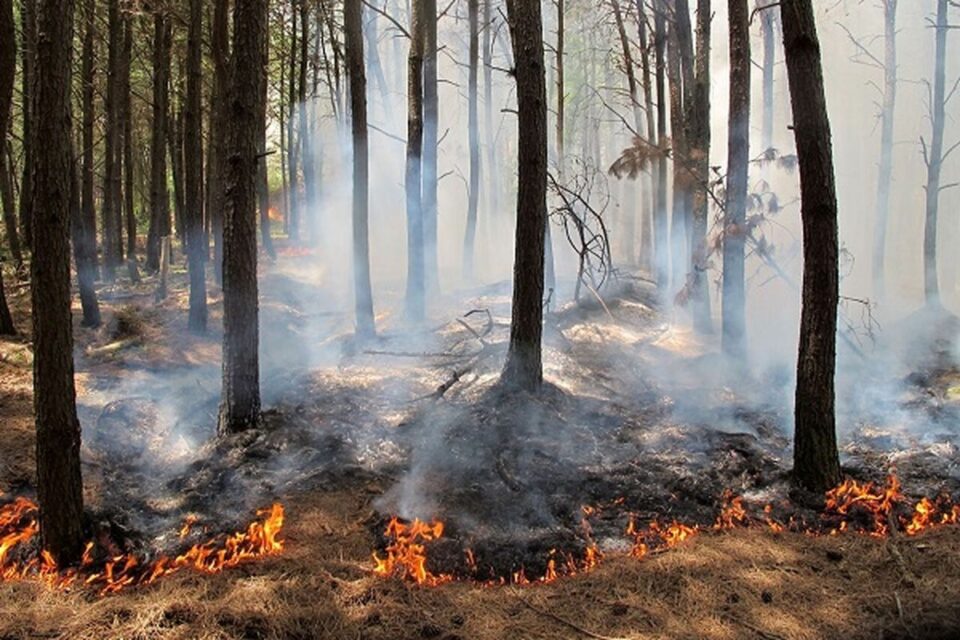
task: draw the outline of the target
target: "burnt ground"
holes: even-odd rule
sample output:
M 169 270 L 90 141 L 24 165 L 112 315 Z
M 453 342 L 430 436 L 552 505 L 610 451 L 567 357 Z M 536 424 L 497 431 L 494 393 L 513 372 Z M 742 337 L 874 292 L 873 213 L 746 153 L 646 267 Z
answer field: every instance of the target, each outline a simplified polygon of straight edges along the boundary
M 550 385 L 537 397 L 504 393 L 494 385 L 508 329 L 509 295 L 504 284 L 462 293 L 440 302 L 430 330 L 412 331 L 387 311 L 378 320 L 382 336 L 373 344 L 352 343 L 349 317 L 339 312 L 321 280 L 310 277 L 309 257 L 291 255 L 266 268 L 262 284 L 264 429 L 220 442 L 213 439 L 219 382 L 219 304 L 213 292 L 210 335 L 195 338 L 185 332 L 186 283 L 176 273 L 170 299 L 155 306 L 150 283 L 101 291 L 108 324 L 95 332 L 77 327 L 78 399 L 83 426 L 86 496 L 92 523 L 107 524 L 121 544 L 145 553 L 177 547 L 176 530 L 189 513 L 199 518 L 198 530 L 225 531 L 241 527 L 257 508 L 281 498 L 288 510 L 285 554 L 215 576 L 177 575 L 153 586 L 99 600 L 86 593 L 54 594 L 35 584 L 0 584 L 0 637 L 454 638 L 555 637 L 687 638 L 955 637 L 960 606 L 960 534 L 954 527 L 928 533 L 897 548 L 865 536 L 822 537 L 748 530 L 702 535 L 682 547 L 639 561 L 624 556 L 628 518 L 708 525 L 715 519 L 724 489 L 743 495 L 754 509 L 772 503 L 777 518 L 799 517 L 817 525 L 815 512 L 789 499 L 790 376 L 775 368 L 748 375 L 731 369 L 688 332 L 664 321 L 642 280 L 627 280 L 600 303 L 555 308 L 547 320 L 545 368 Z M 894 465 L 908 495 L 960 494 L 957 448 L 960 389 L 950 322 L 914 316 L 899 331 L 944 337 L 920 349 L 884 348 L 876 364 L 851 364 L 852 382 L 839 384 L 845 469 L 861 479 L 881 480 Z M 390 515 L 441 519 L 448 525 L 443 541 L 430 550 L 430 569 L 490 580 L 523 568 L 530 577 L 541 575 L 550 548 L 577 555 L 594 542 L 608 557 L 592 572 L 533 587 L 487 587 L 469 581 L 424 589 L 370 575 L 370 552 L 383 546 L 382 527 Z M 4 435 L 0 445 L 0 488 L 7 494 L 31 494 L 33 462 L 29 348 L 21 341 L 7 341 L 0 362 Z M 27 327 L 25 288 L 12 294 L 20 327 Z M 597 507 L 588 534 L 582 526 L 583 506 Z M 476 553 L 477 570 L 463 566 L 465 548 Z M 898 553 L 915 577 L 907 582 Z

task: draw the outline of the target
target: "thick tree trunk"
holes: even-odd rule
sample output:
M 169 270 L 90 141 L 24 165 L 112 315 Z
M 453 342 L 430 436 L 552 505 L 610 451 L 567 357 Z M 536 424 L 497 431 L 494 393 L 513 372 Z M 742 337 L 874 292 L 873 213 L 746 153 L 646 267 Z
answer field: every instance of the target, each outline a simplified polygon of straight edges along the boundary
M 925 191 L 924 273 L 925 302 L 928 307 L 937 308 L 941 306 L 938 276 L 937 249 L 939 198 L 941 190 L 941 175 L 944 151 L 944 134 L 946 118 L 946 37 L 950 28 L 947 17 L 949 0 L 938 0 L 938 9 L 935 27 L 935 64 L 931 106 L 932 122 L 932 136 L 929 148 L 924 142 L 924 157 L 927 168 L 927 182 Z
M 423 113 L 422 196 L 425 278 L 427 292 L 433 295 L 439 291 L 438 233 L 438 120 L 439 116 L 438 85 L 437 0 L 423 0 L 424 38 L 423 81 Z
M 38 15 L 39 37 L 37 43 L 36 136 L 45 143 L 37 149 L 34 168 L 35 228 L 39 231 L 33 241 L 32 282 L 34 357 L 34 403 L 37 450 L 37 486 L 40 511 L 41 548 L 50 553 L 60 567 L 79 562 L 83 549 L 83 501 L 80 462 L 80 425 L 76 414 L 73 360 L 72 321 L 70 307 L 70 228 L 72 157 L 70 88 L 71 84 L 74 0 L 40 0 Z
M 151 140 L 150 207 L 150 224 L 147 243 L 147 271 L 156 272 L 160 267 L 161 238 L 169 234 L 170 228 L 169 197 L 167 183 L 166 145 L 169 105 L 169 87 L 171 34 L 170 21 L 161 9 L 154 15 L 153 70 L 153 94 Z
M 728 166 L 723 233 L 722 349 L 724 353 L 735 360 L 744 361 L 746 356 L 745 277 L 746 202 L 748 187 L 750 124 L 751 74 L 749 12 L 747 0 L 728 0 L 729 31 L 730 85 L 728 128 Z
M 37 31 L 37 0 L 23 0 L 21 5 L 22 57 L 21 77 L 22 85 L 22 106 L 23 170 L 20 190 L 19 213 L 21 232 L 28 249 L 32 250 L 33 226 L 33 186 L 34 158 L 38 146 L 35 134 L 36 101 L 34 80 Z M 2 137 L 6 139 L 6 131 Z
M 501 381 L 506 385 L 529 391 L 538 390 L 542 383 L 542 326 L 544 279 L 544 231 L 546 223 L 547 139 L 547 103 L 541 8 L 540 0 L 507 0 L 508 17 L 516 70 L 519 138 L 518 151 L 519 183 L 517 201 L 517 216 L 511 332 L 508 354 Z
M 468 0 L 469 47 L 468 98 L 468 131 L 470 162 L 468 194 L 468 204 L 463 255 L 463 275 L 465 282 L 470 283 L 474 280 L 474 255 L 478 213 L 480 182 L 480 155 L 478 102 L 479 98 L 478 76 L 479 56 L 479 0 Z
M 117 123 L 119 92 L 119 67 L 121 28 L 119 9 L 119 0 L 108 0 L 108 54 L 104 130 L 104 160 L 101 219 L 103 256 L 103 277 L 109 284 L 116 280 L 116 270 L 120 261 L 120 248 L 118 244 L 118 230 L 120 178 L 121 160 L 118 156 L 118 136 L 121 131 Z
M 126 253 L 128 272 L 131 282 L 136 283 L 140 281 L 139 271 L 136 259 L 137 226 L 134 203 L 133 129 L 132 121 L 130 77 L 131 73 L 133 14 L 127 13 L 122 20 L 122 45 L 120 65 L 121 72 L 120 93 L 120 120 L 123 137 L 122 149 L 123 163 L 123 211 L 126 224 L 126 234 L 127 242 Z
M 875 298 L 883 299 L 885 291 L 885 281 L 884 274 L 887 225 L 889 216 L 893 161 L 893 144 L 897 83 L 896 16 L 898 0 L 883 0 L 885 20 L 884 87 L 881 121 L 881 143 L 877 193 L 873 261 L 873 293 Z
M 709 203 L 708 185 L 710 167 L 709 163 L 711 136 L 710 123 L 710 42 L 711 0 L 698 0 L 697 8 L 696 51 L 693 88 L 688 120 L 690 124 L 691 134 L 689 154 L 693 183 L 691 191 L 692 204 L 690 234 L 691 247 L 690 280 L 694 330 L 701 334 L 710 334 L 713 330 L 708 275 L 707 240 Z
M 410 29 L 411 41 L 408 60 L 407 89 L 408 110 L 407 117 L 407 139 L 405 181 L 405 191 L 407 222 L 407 278 L 405 304 L 407 319 L 416 324 L 422 323 L 425 317 L 426 295 L 422 194 L 423 94 L 424 0 L 412 0 Z
M 188 329 L 196 333 L 206 332 L 207 314 L 205 268 L 207 245 L 205 240 L 202 204 L 202 187 L 203 161 L 201 145 L 201 101 L 202 79 L 201 73 L 202 21 L 202 0 L 189 0 L 190 14 L 188 26 L 186 77 L 186 102 L 184 112 L 184 158 L 185 218 L 190 285 Z
M 210 137 L 207 191 L 207 205 L 214 251 L 213 256 L 213 269 L 215 282 L 222 285 L 223 281 L 223 237 L 225 196 L 226 152 L 226 143 L 229 114 L 226 107 L 230 71 L 228 63 L 230 57 L 229 30 L 229 0 L 215 0 L 211 27 L 211 56 L 213 60 L 214 76 L 209 110 L 208 133 Z
M 218 430 L 221 434 L 233 433 L 256 427 L 260 423 L 259 346 L 257 260 L 257 187 L 259 136 L 260 93 L 257 89 L 266 61 L 264 56 L 267 33 L 267 0 L 235 0 L 234 13 L 233 56 L 226 111 L 229 115 L 226 140 L 226 196 L 224 200 L 224 325 L 222 379 L 222 398 L 220 406 Z
M 780 6 L 800 175 L 804 258 L 802 303 L 795 409 L 794 476 L 800 485 L 812 491 L 824 492 L 841 479 L 835 430 L 835 407 L 834 378 L 839 286 L 838 213 L 830 127 L 823 84 L 821 53 L 811 0 L 782 0 Z

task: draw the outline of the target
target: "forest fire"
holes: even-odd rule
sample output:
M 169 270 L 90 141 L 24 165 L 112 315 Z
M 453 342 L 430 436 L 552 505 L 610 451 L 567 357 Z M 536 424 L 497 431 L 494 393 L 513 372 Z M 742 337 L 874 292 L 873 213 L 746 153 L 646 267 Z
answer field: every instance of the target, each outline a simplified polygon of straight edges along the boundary
M 25 546 L 39 533 L 38 507 L 32 500 L 20 497 L 0 508 L 0 581 L 14 581 L 35 579 L 59 590 L 79 586 L 94 589 L 101 596 L 121 591 L 130 586 L 149 584 L 183 569 L 191 569 L 203 573 L 213 574 L 246 561 L 278 553 L 283 549 L 284 542 L 279 537 L 284 521 L 284 508 L 278 503 L 257 513 L 258 518 L 243 531 L 222 535 L 192 546 L 181 554 L 173 556 L 164 555 L 149 561 L 139 558 L 134 554 L 119 554 L 97 562 L 94 557 L 94 542 L 87 543 L 79 568 L 59 569 L 51 555 L 45 550 L 31 557 Z M 180 539 L 186 538 L 197 516 L 190 516 L 179 533 Z M 24 551 L 14 554 L 18 547 Z
M 861 533 L 880 538 L 891 534 L 891 522 L 896 522 L 896 529 L 911 537 L 933 527 L 960 523 L 960 504 L 954 504 L 948 495 L 941 495 L 934 499 L 923 497 L 909 510 L 907 497 L 902 494 L 900 482 L 895 475 L 890 475 L 884 486 L 848 479 L 828 492 L 819 522 L 807 523 L 791 516 L 785 524 L 773 518 L 773 505 L 762 506 L 762 515 L 752 515 L 742 497 L 728 491 L 723 493 L 719 514 L 711 528 L 672 520 L 667 524 L 655 518 L 642 528 L 633 514 L 629 515 L 624 535 L 633 542 L 628 555 L 638 559 L 655 552 L 674 548 L 705 532 L 721 532 L 741 528 L 765 527 L 774 532 L 790 531 L 810 535 L 837 535 L 850 532 Z M 374 573 L 384 577 L 398 577 L 420 585 L 437 586 L 461 578 L 450 574 L 434 574 L 427 568 L 428 544 L 443 538 L 444 526 L 439 520 L 429 524 L 416 520 L 407 525 L 393 516 L 384 533 L 390 541 L 386 548 L 387 556 L 384 560 L 374 553 Z M 546 560 L 546 571 L 541 577 L 528 577 L 522 567 L 507 577 L 491 580 L 477 578 L 478 582 L 488 585 L 525 585 L 551 582 L 559 578 L 591 570 L 600 564 L 605 556 L 591 540 L 579 561 L 570 554 L 551 549 Z M 474 552 L 469 548 L 464 551 L 466 568 L 471 575 L 481 576 Z M 600 512 L 598 507 L 582 507 L 583 514 L 588 518 Z M 590 527 L 585 518 L 583 526 L 589 535 Z

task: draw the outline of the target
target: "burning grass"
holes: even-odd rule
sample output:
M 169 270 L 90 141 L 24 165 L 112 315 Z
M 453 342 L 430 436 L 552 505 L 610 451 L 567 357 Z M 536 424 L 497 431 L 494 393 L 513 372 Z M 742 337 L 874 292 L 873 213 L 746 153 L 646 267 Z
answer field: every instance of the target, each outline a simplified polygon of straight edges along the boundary
M 50 554 L 44 550 L 36 551 L 36 542 L 39 531 L 38 505 L 28 498 L 19 497 L 0 507 L 0 581 L 36 580 L 58 590 L 80 587 L 94 591 L 101 596 L 119 592 L 131 586 L 152 584 L 162 578 L 186 569 L 208 574 L 218 573 L 228 568 L 262 557 L 279 553 L 285 544 L 279 536 L 284 524 L 284 509 L 279 503 L 257 513 L 258 518 L 243 531 L 217 536 L 191 547 L 176 555 L 162 555 L 151 560 L 129 552 L 97 559 L 99 548 L 93 541 L 87 543 L 79 568 L 59 568 Z M 194 520 L 188 518 L 179 532 L 180 540 L 188 536 Z

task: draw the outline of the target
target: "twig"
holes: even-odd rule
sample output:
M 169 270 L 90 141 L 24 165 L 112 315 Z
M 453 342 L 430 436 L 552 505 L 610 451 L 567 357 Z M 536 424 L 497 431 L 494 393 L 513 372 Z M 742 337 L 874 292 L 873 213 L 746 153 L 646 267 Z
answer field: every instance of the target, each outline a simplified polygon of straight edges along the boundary
M 514 594 L 517 599 L 528 608 L 535 612 L 548 617 L 559 623 L 564 625 L 590 638 L 597 640 L 623 640 L 620 638 L 615 638 L 608 636 L 602 635 L 584 628 L 574 623 L 551 612 L 537 607 L 519 595 Z

